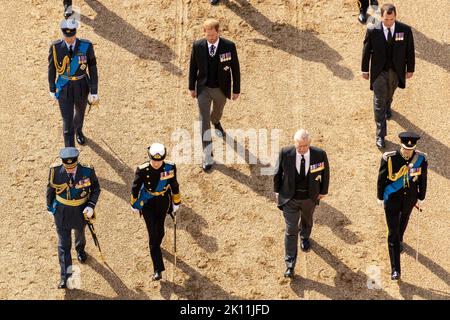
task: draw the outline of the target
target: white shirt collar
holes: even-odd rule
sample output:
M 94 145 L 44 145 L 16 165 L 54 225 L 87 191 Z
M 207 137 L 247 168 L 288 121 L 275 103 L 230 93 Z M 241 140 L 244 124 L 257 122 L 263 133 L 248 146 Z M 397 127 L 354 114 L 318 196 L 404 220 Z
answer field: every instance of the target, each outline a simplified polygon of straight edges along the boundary
M 79 39 L 76 38 L 74 43 L 70 45 L 64 40 L 64 42 L 68 50 L 69 50 L 71 45 L 73 46 L 73 50 L 74 50 L 77 43 L 77 40 Z
M 305 159 L 305 174 L 308 174 L 310 163 L 310 149 L 308 149 L 308 151 L 303 155 Z M 296 168 L 298 173 L 300 173 L 301 157 L 302 155 L 296 151 Z
M 391 34 L 393 35 L 395 31 L 395 24 L 396 26 L 395 21 L 394 23 L 390 29 L 391 29 Z M 387 34 L 388 30 L 388 28 L 382 23 L 384 33 Z
M 215 50 L 217 50 L 218 44 L 220 39 L 219 36 L 215 43 L 211 43 L 207 41 L 208 47 L 208 51 L 213 44 L 215 46 Z
M 309 158 L 310 154 L 310 149 L 308 149 L 308 150 L 303 156 L 306 158 L 304 159 Z M 296 152 L 297 156 L 301 157 L 302 156 L 297 150 Z

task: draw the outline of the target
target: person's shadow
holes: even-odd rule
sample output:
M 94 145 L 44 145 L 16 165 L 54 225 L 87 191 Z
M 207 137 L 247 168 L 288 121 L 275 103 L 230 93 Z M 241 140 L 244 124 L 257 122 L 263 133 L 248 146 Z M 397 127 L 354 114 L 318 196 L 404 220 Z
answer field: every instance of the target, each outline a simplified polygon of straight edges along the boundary
M 381 299 L 385 300 L 394 298 L 382 290 L 372 290 L 367 287 L 367 275 L 361 271 L 353 272 L 350 267 L 349 267 L 336 257 L 327 249 L 314 240 L 311 240 L 311 250 L 327 263 L 331 267 L 336 271 L 336 275 L 334 278 L 334 286 L 329 285 L 307 278 L 297 276 L 289 282 L 291 289 L 301 298 L 305 298 L 305 291 L 314 291 L 334 300 L 351 299 Z M 355 292 L 359 292 L 357 296 L 354 295 Z
M 112 298 L 104 296 L 80 289 L 66 290 L 65 295 L 65 300 L 134 300 L 148 300 L 149 298 L 142 290 L 138 289 L 135 291 L 127 287 L 120 278 L 110 267 L 100 263 L 91 256 L 89 256 L 86 262 L 87 265 L 105 279 L 113 290 L 114 290 L 117 296 Z
M 275 207 L 275 199 L 273 189 L 273 175 L 265 175 L 261 173 L 263 169 L 268 169 L 266 165 L 261 164 L 259 159 L 249 151 L 247 147 L 239 143 L 236 138 L 233 139 L 229 137 L 225 139 L 227 147 L 237 150 L 243 150 L 247 159 L 256 159 L 257 164 L 249 164 L 250 172 L 249 176 L 236 169 L 222 164 L 218 164 L 212 168 L 216 170 L 253 190 L 257 194 L 273 201 Z M 315 212 L 314 222 L 318 224 L 327 226 L 341 239 L 350 244 L 355 244 L 361 241 L 358 235 L 346 227 L 352 224 L 349 219 L 344 213 L 328 204 L 323 201 L 321 201 Z
M 429 150 L 428 156 L 429 168 L 445 178 L 450 180 L 450 165 L 448 161 L 450 158 L 450 148 L 446 145 L 436 139 L 425 132 L 409 120 L 404 116 L 398 112 L 393 110 L 392 113 L 393 117 L 391 118 L 407 131 L 413 131 L 421 136 L 421 140 L 419 140 L 419 149 L 422 149 L 423 145 L 423 150 L 427 151 Z
M 242 300 L 242 298 L 234 295 L 227 292 L 221 287 L 197 271 L 177 256 L 176 272 L 180 271 L 189 276 L 188 280 L 181 286 L 170 281 L 161 281 L 160 295 L 165 299 L 169 299 L 174 292 L 180 299 L 197 300 L 207 299 L 230 300 Z M 162 248 L 162 252 L 165 258 L 173 264 L 174 262 L 174 258 L 173 254 Z
M 416 57 L 424 60 L 428 62 L 436 65 L 444 69 L 448 72 L 450 72 L 450 43 L 441 43 L 433 39 L 428 38 L 428 37 L 416 29 L 413 29 L 413 35 L 415 39 L 415 43 Z
M 309 30 L 300 30 L 289 24 L 278 24 L 273 22 L 261 13 L 246 0 L 235 0 L 232 2 L 227 0 L 223 3 L 237 15 L 259 33 L 268 39 L 254 39 L 255 43 L 268 46 L 276 49 L 284 51 L 301 59 L 324 64 L 334 75 L 344 80 L 351 80 L 354 76 L 352 70 L 342 64 L 344 58 L 335 50 L 322 40 L 318 38 L 314 32 Z
M 101 188 L 106 190 L 112 193 L 127 203 L 129 203 L 130 199 L 131 181 L 135 175 L 134 170 L 125 163 L 106 141 L 102 140 L 103 143 L 111 150 L 112 154 L 94 141 L 89 139 L 87 144 L 96 154 L 107 162 L 110 167 L 114 169 L 118 176 L 122 179 L 123 183 L 119 183 L 100 176 L 98 177 Z M 202 228 L 208 228 L 208 222 L 191 208 L 184 204 L 181 207 L 179 212 L 180 222 L 179 226 L 184 227 L 187 232 L 191 234 L 194 241 L 207 252 L 215 252 L 218 250 L 218 246 L 216 238 L 207 235 L 202 232 Z M 170 223 L 165 224 L 168 228 L 172 228 L 172 224 Z
M 138 30 L 100 2 L 96 0 L 84 0 L 96 13 L 95 18 L 91 19 L 85 15 L 81 15 L 81 22 L 92 27 L 97 34 L 105 39 L 114 43 L 140 58 L 148 60 L 152 60 L 160 63 L 163 68 L 174 75 L 181 76 L 182 72 L 177 66 L 172 63 L 176 58 L 174 51 L 167 45 L 160 41 L 150 37 Z

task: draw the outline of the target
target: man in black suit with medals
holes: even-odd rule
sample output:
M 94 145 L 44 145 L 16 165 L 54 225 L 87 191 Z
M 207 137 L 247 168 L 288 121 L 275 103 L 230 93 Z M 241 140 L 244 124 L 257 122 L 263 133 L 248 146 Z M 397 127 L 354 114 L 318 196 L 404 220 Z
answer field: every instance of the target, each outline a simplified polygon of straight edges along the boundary
M 310 243 L 309 239 L 311 234 L 313 223 L 313 214 L 316 206 L 323 197 L 328 193 L 329 179 L 329 166 L 326 152 L 318 148 L 311 146 L 311 139 L 309 134 L 305 129 L 301 129 L 295 133 L 294 138 L 295 145 L 283 148 L 280 153 L 274 178 L 274 190 L 276 194 L 279 209 L 283 211 L 286 226 L 285 235 L 285 262 L 287 268 L 284 275 L 286 277 L 293 278 L 297 255 L 299 233 L 301 238 L 301 247 L 302 251 L 306 252 L 310 250 Z
M 362 74 L 363 78 L 370 81 L 370 88 L 374 93 L 374 110 L 376 126 L 376 144 L 378 148 L 385 148 L 385 137 L 387 134 L 387 119 L 391 118 L 391 106 L 394 93 L 397 87 L 405 88 L 406 84 L 406 80 L 411 78 L 415 70 L 415 57 L 413 33 L 409 26 L 400 22 L 396 21 L 396 9 L 394 5 L 390 4 L 385 4 L 381 6 L 382 22 L 378 27 L 372 29 L 368 29 L 365 37 L 362 58 Z
M 90 41 L 83 39 L 77 39 L 76 34 L 79 23 L 74 17 L 67 20 L 63 20 L 60 25 L 64 38 L 56 41 L 50 46 L 48 61 L 48 78 L 50 95 L 53 99 L 58 101 L 63 121 L 63 128 L 64 142 L 66 147 L 74 147 L 75 143 L 75 133 L 78 144 L 82 145 L 85 144 L 85 138 L 82 130 L 86 108 L 88 101 L 94 105 L 98 100 L 98 83 L 97 64 L 95 55 L 93 45 Z
M 388 244 L 391 267 L 391 280 L 399 280 L 401 275 L 400 258 L 400 254 L 403 250 L 403 239 L 408 223 L 411 212 L 415 206 L 421 208 L 425 199 L 427 187 L 427 154 L 416 150 L 416 145 L 421 136 L 411 132 L 404 132 L 398 135 L 401 141 L 401 146 L 400 150 L 383 153 L 379 171 L 377 187 L 377 196 L 379 205 L 384 207 L 388 229 Z
M 190 59 L 189 82 L 189 89 L 192 97 L 197 99 L 200 113 L 201 129 L 203 152 L 203 171 L 209 171 L 214 163 L 212 156 L 211 123 L 213 123 L 217 136 L 222 138 L 225 136 L 225 132 L 220 122 L 227 99 L 238 99 L 240 92 L 240 67 L 236 47 L 233 42 L 219 36 L 219 22 L 214 19 L 207 19 L 204 24 L 205 38 L 194 42 Z M 211 113 L 211 102 L 213 106 Z
M 58 236 L 58 254 L 61 271 L 61 279 L 58 288 L 62 289 L 66 287 L 67 281 L 72 272 L 72 266 L 71 249 L 72 245 L 71 234 L 73 228 L 75 231 L 75 245 L 77 253 L 77 259 L 82 263 L 86 262 L 87 257 L 85 250 L 86 241 L 85 234 L 86 219 L 91 219 L 94 215 L 94 210 L 100 194 L 100 186 L 94 168 L 78 163 L 79 151 L 73 147 L 69 147 L 61 150 L 60 155 L 63 164 L 56 164 L 50 168 L 46 197 L 47 197 L 47 211 L 54 219 Z

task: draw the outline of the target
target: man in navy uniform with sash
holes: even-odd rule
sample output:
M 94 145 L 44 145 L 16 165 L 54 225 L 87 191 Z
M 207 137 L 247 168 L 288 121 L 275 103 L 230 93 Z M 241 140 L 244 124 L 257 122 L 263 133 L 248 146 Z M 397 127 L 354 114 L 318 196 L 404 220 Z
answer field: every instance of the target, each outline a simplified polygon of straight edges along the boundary
M 399 135 L 401 142 L 401 150 L 388 152 L 383 154 L 379 171 L 377 196 L 379 205 L 384 206 L 389 233 L 388 234 L 388 244 L 391 267 L 391 280 L 399 280 L 401 275 L 400 258 L 400 254 L 403 250 L 403 238 L 409 219 L 411 213 L 414 207 L 421 208 L 425 199 L 427 186 L 427 157 L 425 153 L 415 150 L 417 141 L 420 139 L 419 135 L 411 132 L 404 132 Z
M 177 211 L 181 202 L 179 187 L 177 180 L 177 172 L 175 164 L 169 161 L 164 161 L 166 154 L 166 149 L 161 143 L 154 143 L 148 149 L 150 160 L 145 162 L 137 168 L 131 191 L 131 208 L 133 212 L 141 214 L 144 218 L 149 236 L 149 247 L 154 269 L 152 280 L 160 280 L 165 269 L 161 250 L 160 246 L 164 236 L 164 223 L 167 214 L 171 215 L 173 219 Z
M 86 218 L 91 219 L 94 215 L 94 210 L 100 194 L 100 187 L 94 168 L 78 163 L 79 151 L 73 147 L 67 147 L 60 150 L 60 157 L 62 161 L 62 165 L 55 165 L 50 168 L 49 179 L 47 189 L 47 207 L 48 213 L 54 217 L 56 227 L 58 236 L 58 254 L 61 271 L 61 279 L 58 288 L 66 288 L 67 279 L 71 276 L 72 267 L 71 246 L 71 230 L 75 229 L 75 245 L 77 253 L 77 259 L 83 264 L 87 258 L 85 251 L 86 240 L 85 235 Z
M 95 104 L 98 100 L 98 82 L 97 65 L 94 51 L 93 44 L 87 40 L 77 38 L 76 33 L 78 26 L 78 21 L 72 18 L 67 20 L 63 20 L 60 25 L 64 38 L 55 42 L 51 45 L 48 59 L 49 63 L 48 70 L 48 79 L 50 92 L 50 96 L 54 99 L 58 101 L 63 121 L 64 142 L 66 147 L 75 147 L 75 133 L 77 141 L 80 145 L 85 144 L 85 138 L 82 130 L 87 103 Z

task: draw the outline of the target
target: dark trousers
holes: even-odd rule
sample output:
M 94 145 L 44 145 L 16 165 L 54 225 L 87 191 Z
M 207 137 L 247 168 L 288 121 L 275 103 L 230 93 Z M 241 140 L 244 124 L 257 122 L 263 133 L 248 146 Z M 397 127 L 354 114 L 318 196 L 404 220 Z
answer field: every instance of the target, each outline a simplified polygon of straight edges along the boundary
M 385 202 L 385 212 L 388 229 L 388 245 L 391 267 L 392 271 L 396 271 L 401 272 L 400 259 L 400 244 L 403 240 L 403 237 L 407 227 L 410 215 L 418 199 L 410 197 L 394 196 L 394 197 Z
M 391 109 L 391 105 L 393 97 L 395 91 L 398 86 L 399 80 L 397 75 L 394 70 L 390 69 L 389 71 L 383 71 L 375 80 L 373 84 L 374 98 L 373 104 L 376 126 L 376 137 L 384 138 L 387 134 L 387 122 L 386 113 Z
M 72 0 L 63 0 L 63 5 L 66 6 L 72 6 Z
M 361 13 L 366 13 L 369 6 L 369 0 L 357 0 L 358 5 Z M 378 5 L 378 1 L 376 0 L 370 0 L 370 5 Z
M 161 244 L 165 234 L 164 224 L 166 216 L 170 209 L 171 205 L 171 198 L 167 193 L 163 196 L 155 197 L 151 199 L 149 203 L 143 207 L 142 212 L 147 228 L 149 239 L 149 245 L 150 253 L 153 264 L 154 272 L 161 272 L 165 270 L 161 249 Z
M 86 78 L 76 81 L 71 81 L 62 89 L 58 99 L 61 114 L 63 122 L 63 131 L 65 147 L 75 147 L 75 132 L 78 133 L 82 132 L 86 108 L 88 100 L 89 88 Z
M 282 208 L 286 225 L 285 236 L 285 263 L 288 268 L 294 268 L 296 263 L 298 248 L 298 238 L 300 233 L 301 239 L 309 239 L 313 225 L 313 214 L 316 206 L 315 202 L 310 199 L 301 200 L 295 199 L 290 199 Z
M 61 278 L 65 278 L 69 277 L 72 272 L 72 264 L 71 249 L 72 245 L 71 232 L 72 228 L 57 227 L 58 241 L 58 255 L 61 271 Z M 85 226 L 79 228 L 75 228 L 75 247 L 77 252 L 84 252 L 86 244 L 85 231 Z

